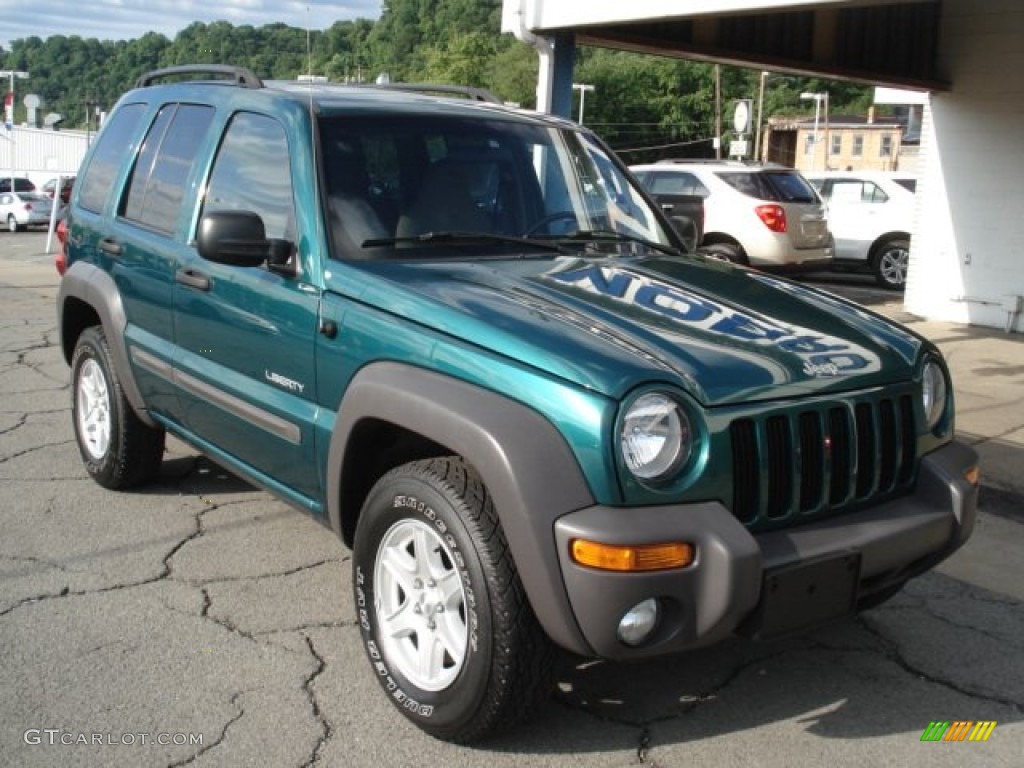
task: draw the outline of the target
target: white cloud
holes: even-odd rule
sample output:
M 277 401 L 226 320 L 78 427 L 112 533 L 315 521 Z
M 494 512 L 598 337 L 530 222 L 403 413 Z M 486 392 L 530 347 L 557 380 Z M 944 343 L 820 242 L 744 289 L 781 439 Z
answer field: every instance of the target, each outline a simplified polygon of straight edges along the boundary
M 273 23 L 282 23 L 299 28 L 326 29 L 336 22 L 358 18 L 378 19 L 382 0 L 350 0 L 346 2 L 323 2 L 295 0 L 220 0 L 216 3 L 187 0 L 90 0 L 72 3 L 67 0 L 0 0 L 0 45 L 10 51 L 10 41 L 35 36 L 44 39 L 54 35 L 77 36 L 104 40 L 137 38 L 153 30 L 171 39 L 182 29 L 196 21 L 207 23 L 223 19 L 236 26 L 247 24 L 257 27 Z

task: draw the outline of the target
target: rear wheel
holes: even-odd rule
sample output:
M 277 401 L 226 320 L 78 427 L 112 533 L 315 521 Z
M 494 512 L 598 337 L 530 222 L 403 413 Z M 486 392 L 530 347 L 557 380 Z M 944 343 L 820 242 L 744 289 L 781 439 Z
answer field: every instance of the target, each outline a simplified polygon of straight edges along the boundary
M 710 245 L 704 246 L 700 249 L 704 254 L 710 258 L 726 261 L 738 264 L 747 264 L 748 261 L 743 251 L 738 245 L 730 243 L 715 243 Z
M 882 242 L 876 249 L 872 261 L 872 267 L 876 281 L 880 286 L 895 290 L 902 290 L 905 286 L 909 262 L 909 240 L 902 238 L 896 238 Z
M 10 232 L 19 232 L 20 226 L 17 220 L 13 214 L 9 214 L 7 221 L 7 225 Z
M 455 742 L 471 742 L 524 719 L 549 692 L 553 652 L 531 611 L 491 500 L 479 476 L 458 457 L 413 462 L 391 471 L 377 482 L 364 504 L 353 546 L 354 592 L 364 645 L 377 678 L 390 700 L 408 719 L 433 736 Z
M 138 418 L 124 394 L 121 384 L 114 371 L 110 349 L 101 326 L 84 329 L 78 340 L 72 359 L 73 402 L 72 406 L 75 435 L 86 470 L 95 481 L 106 488 L 121 489 L 138 485 L 152 478 L 159 470 L 164 448 L 164 430 L 147 426 Z

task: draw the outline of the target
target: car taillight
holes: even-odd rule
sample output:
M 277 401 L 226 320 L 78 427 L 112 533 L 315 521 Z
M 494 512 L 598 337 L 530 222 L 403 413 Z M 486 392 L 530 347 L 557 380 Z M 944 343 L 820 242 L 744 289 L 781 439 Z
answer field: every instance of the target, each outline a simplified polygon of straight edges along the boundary
M 26 203 L 22 206 L 26 212 L 28 212 L 32 210 L 32 206 L 30 203 Z
M 68 233 L 65 219 L 58 222 L 56 229 L 56 235 L 60 244 L 60 248 L 55 257 L 55 266 L 59 275 L 63 276 L 67 268 L 67 261 Z
M 755 211 L 764 224 L 773 232 L 784 233 L 787 231 L 787 220 L 784 208 L 776 204 L 769 204 L 755 207 Z

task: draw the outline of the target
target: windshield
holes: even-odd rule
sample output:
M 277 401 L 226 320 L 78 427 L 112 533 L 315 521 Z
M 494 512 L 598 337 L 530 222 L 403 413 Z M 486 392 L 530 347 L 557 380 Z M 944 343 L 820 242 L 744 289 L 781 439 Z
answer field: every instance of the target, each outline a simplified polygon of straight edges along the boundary
M 582 242 L 581 233 L 601 233 L 600 249 L 636 249 L 645 241 L 665 246 L 673 243 L 649 205 L 600 143 L 586 132 L 499 119 L 417 115 L 413 116 L 325 117 L 320 122 L 326 200 L 334 256 L 344 259 L 421 258 L 440 255 L 466 258 L 528 250 L 551 253 L 550 241 Z

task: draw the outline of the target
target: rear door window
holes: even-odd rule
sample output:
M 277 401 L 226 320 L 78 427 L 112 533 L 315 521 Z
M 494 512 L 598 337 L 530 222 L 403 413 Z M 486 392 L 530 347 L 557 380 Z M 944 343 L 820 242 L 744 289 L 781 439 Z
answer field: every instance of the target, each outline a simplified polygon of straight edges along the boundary
M 666 173 L 654 172 L 646 179 L 645 186 L 652 194 L 659 195 L 667 194 L 674 195 L 698 195 L 705 198 L 711 193 L 696 176 L 687 172 L 674 172 Z
M 174 231 L 186 192 L 186 186 L 200 147 L 205 138 L 215 112 L 211 106 L 186 104 L 168 104 L 162 108 L 147 135 L 137 160 L 120 213 L 125 218 L 157 231 L 169 234 Z

